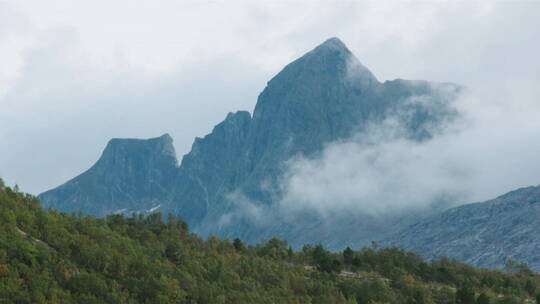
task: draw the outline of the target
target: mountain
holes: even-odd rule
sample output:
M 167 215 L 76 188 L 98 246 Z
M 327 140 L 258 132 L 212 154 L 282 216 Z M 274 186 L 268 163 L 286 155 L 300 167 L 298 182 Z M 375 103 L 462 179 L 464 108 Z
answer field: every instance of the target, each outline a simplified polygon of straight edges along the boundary
M 166 134 L 160 137 L 146 140 L 134 139 L 113 139 L 109 141 L 100 158 L 90 169 L 55 189 L 45 192 L 39 196 L 41 202 L 44 207 L 51 207 L 67 212 L 79 212 L 100 216 L 121 212 L 128 213 L 134 211 L 148 211 L 165 201 L 169 193 L 171 186 L 177 175 L 177 164 L 176 153 L 170 136 Z
M 289 240 L 295 247 L 307 243 L 323 243 L 333 248 L 340 248 L 352 242 L 359 247 L 414 222 L 423 214 L 398 215 L 381 218 L 362 213 L 328 218 L 307 210 L 292 218 L 280 210 L 279 203 L 283 195 L 282 180 L 288 160 L 298 157 L 312 158 L 317 156 L 327 144 L 360 135 L 374 128 L 384 128 L 384 121 L 393 120 L 403 127 L 403 137 L 415 141 L 428 140 L 439 133 L 442 127 L 457 116 L 451 102 L 459 92 L 459 87 L 452 84 L 402 80 L 380 82 L 348 49 L 338 38 L 331 38 L 288 65 L 270 80 L 258 98 L 253 114 L 243 111 L 231 113 L 205 137 L 196 139 L 190 152 L 184 156 L 176 172 L 166 176 L 175 178 L 155 181 L 163 191 L 144 191 L 144 203 L 136 199 L 137 194 L 129 191 L 131 186 L 137 188 L 136 183 L 146 184 L 148 180 L 136 180 L 127 188 L 120 179 L 105 177 L 105 175 L 118 176 L 113 168 L 105 168 L 101 175 L 85 173 L 76 179 L 89 180 L 86 184 L 71 182 L 39 196 L 45 206 L 66 210 L 75 210 L 102 215 L 124 209 L 144 211 L 158 205 L 157 212 L 181 214 L 194 231 L 204 236 L 241 237 L 251 243 L 275 236 Z M 152 157 L 148 154 L 140 156 L 131 155 L 127 158 L 148 159 Z M 171 158 L 168 167 L 157 169 L 168 172 L 174 162 Z M 102 188 L 88 186 L 99 182 Z M 113 201 L 118 198 L 122 198 L 120 204 Z M 120 188 L 122 195 L 115 194 Z
M 540 215 L 540 186 L 517 189 L 487 202 L 470 204 L 457 207 L 427 218 L 407 228 L 384 241 L 383 245 L 396 246 L 419 253 L 428 258 L 447 256 L 477 266 L 491 268 L 503 268 L 508 259 L 527 264 L 533 270 L 540 271 L 540 227 L 539 223 Z

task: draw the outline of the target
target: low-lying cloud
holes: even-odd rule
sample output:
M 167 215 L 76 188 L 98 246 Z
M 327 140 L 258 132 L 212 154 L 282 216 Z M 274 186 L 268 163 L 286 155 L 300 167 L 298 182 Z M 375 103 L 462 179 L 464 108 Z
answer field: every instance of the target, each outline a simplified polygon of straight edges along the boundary
M 282 185 L 284 195 L 281 205 L 286 210 L 314 210 L 324 215 L 346 212 L 363 212 L 374 215 L 401 212 L 411 209 L 437 208 L 433 204 L 449 206 L 489 199 L 519 187 L 540 183 L 540 107 L 538 91 L 535 86 L 528 87 L 518 83 L 514 86 L 491 82 L 489 94 L 484 91 L 471 89 L 465 91 L 455 104 L 462 117 L 446 125 L 441 132 L 428 141 L 409 140 L 402 136 L 403 129 L 398 120 L 390 119 L 359 134 L 348 140 L 329 144 L 319 156 L 314 158 L 297 157 L 289 161 Z

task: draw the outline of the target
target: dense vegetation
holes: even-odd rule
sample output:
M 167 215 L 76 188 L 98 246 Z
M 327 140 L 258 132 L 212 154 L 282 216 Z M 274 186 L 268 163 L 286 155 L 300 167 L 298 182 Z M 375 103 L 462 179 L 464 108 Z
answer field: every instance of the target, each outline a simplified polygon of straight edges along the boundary
M 509 262 L 506 272 L 479 269 L 445 258 L 430 263 L 424 262 L 418 255 L 393 248 L 366 248 L 359 251 L 348 249 L 341 253 L 330 253 L 321 246 L 306 246 L 296 253 L 288 247 L 286 241 L 273 239 L 256 246 L 249 246 L 237 239 L 232 242 L 215 238 L 204 240 L 188 232 L 188 226 L 179 218 L 171 215 L 165 222 L 160 215 L 126 217 L 114 214 L 104 220 L 43 210 L 35 197 L 4 186 L 0 179 L 0 303 L 479 303 L 534 303 L 540 286 L 540 276 L 530 271 L 524 266 Z

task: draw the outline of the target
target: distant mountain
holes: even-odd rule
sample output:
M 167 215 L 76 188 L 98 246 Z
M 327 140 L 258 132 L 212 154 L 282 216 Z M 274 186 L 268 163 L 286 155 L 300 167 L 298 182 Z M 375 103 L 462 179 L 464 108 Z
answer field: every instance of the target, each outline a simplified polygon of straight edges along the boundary
M 397 120 L 405 131 L 403 136 L 414 141 L 428 140 L 437 134 L 439 127 L 457 115 L 450 103 L 459 91 L 457 85 L 404 80 L 399 79 L 382 83 L 355 57 L 339 39 L 333 37 L 288 65 L 270 81 L 259 97 L 252 116 L 247 112 L 231 113 L 204 138 L 196 138 L 191 151 L 184 156 L 178 169 L 174 169 L 174 159 L 167 153 L 167 165 L 159 163 L 157 176 L 146 174 L 139 179 L 122 180 L 116 167 L 99 166 L 99 174 L 88 172 L 60 187 L 39 195 L 45 206 L 66 210 L 80 210 L 86 213 L 103 215 L 123 209 L 145 211 L 158 206 L 157 211 L 181 214 L 193 230 L 205 236 L 240 237 L 252 243 L 275 236 L 289 240 L 294 246 L 321 242 L 331 248 L 340 248 L 349 244 L 361 246 L 411 224 L 424 214 L 394 215 L 382 218 L 362 213 L 322 219 L 320 215 L 307 211 L 291 220 L 282 214 L 277 205 L 283 194 L 280 184 L 285 168 L 285 162 L 296 156 L 315 157 L 327 144 L 347 139 L 356 134 L 364 132 L 390 118 Z M 140 169 L 146 172 L 154 172 L 150 165 L 153 154 L 134 155 L 136 151 L 126 159 L 140 159 Z M 138 187 L 152 182 L 154 188 L 143 191 Z
M 525 263 L 533 270 L 540 271 L 540 186 L 519 189 L 508 193 L 489 201 L 460 206 L 422 220 L 387 239 L 383 244 L 389 246 L 396 246 L 419 253 L 428 258 L 447 256 L 477 266 L 491 268 L 503 268 L 506 260 L 510 259 Z

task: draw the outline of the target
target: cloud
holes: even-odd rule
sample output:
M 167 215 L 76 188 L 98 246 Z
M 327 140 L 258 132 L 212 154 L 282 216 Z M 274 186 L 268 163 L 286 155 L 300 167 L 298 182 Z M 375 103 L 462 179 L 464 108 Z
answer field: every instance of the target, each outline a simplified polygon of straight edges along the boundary
M 540 163 L 537 158 L 540 153 L 540 122 L 537 118 L 540 113 L 540 99 L 535 86 L 527 88 L 520 86 L 499 86 L 494 81 L 491 93 L 486 95 L 482 90 L 467 90 L 458 100 L 456 105 L 463 118 L 448 123 L 433 139 L 420 142 L 406 139 L 400 120 L 390 119 L 346 140 L 329 144 L 320 155 L 314 158 L 296 157 L 289 161 L 282 184 L 284 195 L 280 203 L 283 210 L 294 211 L 314 210 L 322 215 L 358 212 L 374 215 L 398 214 L 412 209 L 419 210 L 434 208 L 434 204 L 440 204 L 444 207 L 490 199 L 519 187 L 540 184 Z M 511 103 L 506 102 L 511 96 L 521 96 Z M 412 102 L 427 102 L 416 98 Z M 517 93 L 513 90 L 524 90 Z
M 244 1 L 213 2 L 175 1 L 95 1 L 84 3 L 62 0 L 46 1 L 0 1 L 0 158 L 0 175 L 10 184 L 19 183 L 22 189 L 36 194 L 61 183 L 87 169 L 99 156 L 107 141 L 113 137 L 150 137 L 168 133 L 172 134 L 179 155 L 187 153 L 194 137 L 206 134 L 231 111 L 252 109 L 266 82 L 285 65 L 328 38 L 338 35 L 380 80 L 402 78 L 457 82 L 482 92 L 470 108 L 488 116 L 507 111 L 505 106 L 497 107 L 493 103 L 510 104 L 512 120 L 510 129 L 493 123 L 491 136 L 507 134 L 499 140 L 525 140 L 522 136 L 535 136 L 525 124 L 538 112 L 523 101 L 534 104 L 533 92 L 540 79 L 540 63 L 536 58 L 540 52 L 538 11 L 540 4 L 532 2 L 508 3 L 484 1 L 460 2 L 389 2 L 373 1 L 351 2 L 319 1 L 260 2 Z M 536 176 L 524 174 L 522 178 L 502 178 L 483 188 L 502 189 L 535 183 Z M 487 151 L 479 163 L 489 156 L 503 163 L 509 160 L 501 154 L 491 156 Z M 525 148 L 520 155 L 516 150 L 514 156 L 521 155 L 532 163 L 535 157 Z M 499 89 L 508 87 L 504 98 L 499 97 Z M 510 139 L 509 131 L 518 132 Z M 478 129 L 479 136 L 487 136 Z
M 169 133 L 173 135 L 180 155 L 187 153 L 194 137 L 207 133 L 231 111 L 250 108 L 264 82 L 258 69 L 247 65 L 238 57 L 216 57 L 210 62 L 186 63 L 164 71 L 129 63 L 121 52 L 113 58 L 95 56 L 85 48 L 79 32 L 71 27 L 57 27 L 37 34 L 31 45 L 18 55 L 23 63 L 17 70 L 16 79 L 0 99 L 0 146 L 0 173 L 10 184 L 19 183 L 22 189 L 36 194 L 58 185 L 79 174 L 91 166 L 98 158 L 109 139 L 115 137 L 147 138 Z M 235 77 L 230 77 L 229 70 L 239 74 Z
M 265 227 L 273 222 L 274 210 L 268 206 L 252 200 L 239 190 L 236 190 L 226 195 L 226 199 L 230 206 L 230 211 L 220 216 L 217 222 L 218 227 L 225 227 L 233 223 L 238 223 L 239 221 L 246 220 L 254 224 L 258 227 Z

